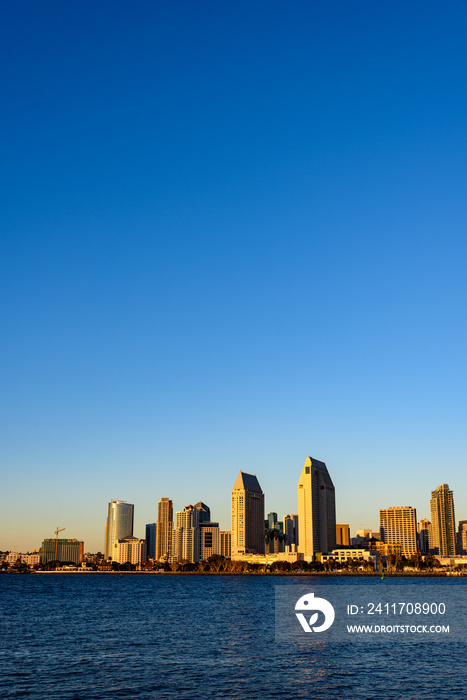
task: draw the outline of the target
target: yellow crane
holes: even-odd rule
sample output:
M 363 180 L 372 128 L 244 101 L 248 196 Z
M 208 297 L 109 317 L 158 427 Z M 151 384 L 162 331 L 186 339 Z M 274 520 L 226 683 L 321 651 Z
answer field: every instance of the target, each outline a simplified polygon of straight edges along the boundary
M 54 560 L 57 561 L 58 542 L 58 533 L 66 529 L 67 528 L 63 528 L 59 529 L 57 525 L 57 528 L 55 532 L 56 537 L 55 542 L 55 555 Z

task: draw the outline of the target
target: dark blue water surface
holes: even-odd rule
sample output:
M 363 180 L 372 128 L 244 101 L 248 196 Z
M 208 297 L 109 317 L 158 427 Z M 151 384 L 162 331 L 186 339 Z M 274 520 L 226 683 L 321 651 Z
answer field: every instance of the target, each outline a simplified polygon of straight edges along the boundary
M 467 699 L 467 641 L 412 644 L 409 649 L 396 643 L 342 644 L 296 645 L 293 640 L 279 644 L 274 642 L 274 586 L 312 584 L 314 588 L 338 585 L 381 585 L 380 579 L 242 576 L 40 574 L 34 575 L 0 575 L 1 611 L 0 634 L 0 698 L 90 700 L 112 698 L 172 698 L 191 700 L 197 698 L 302 698 L 358 700 L 430 699 Z M 458 586 L 460 596 L 467 596 L 467 580 L 424 579 L 421 584 Z M 392 579 L 390 584 L 417 585 L 418 579 Z

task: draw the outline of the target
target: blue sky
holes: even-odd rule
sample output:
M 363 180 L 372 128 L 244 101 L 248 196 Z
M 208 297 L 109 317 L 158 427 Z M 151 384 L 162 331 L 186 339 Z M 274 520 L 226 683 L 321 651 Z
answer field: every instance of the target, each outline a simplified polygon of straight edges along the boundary
M 467 3 L 401 2 L 211 2 L 4 2 L 0 8 L 2 182 L 0 273 L 2 498 L 0 549 L 33 549 L 59 525 L 93 552 L 102 549 L 108 500 L 119 498 L 135 503 L 135 535 L 144 536 L 144 524 L 156 520 L 157 500 L 168 495 L 177 509 L 202 499 L 225 530 L 230 528 L 230 492 L 239 470 L 256 473 L 266 495 L 266 509 L 283 514 L 297 511 L 296 485 L 307 454 L 326 462 L 336 487 L 337 519 L 353 528 L 378 526 L 378 509 L 394 505 L 414 505 L 419 517 L 429 517 L 430 491 L 446 481 L 454 491 L 456 519 L 467 519 L 466 420 L 466 216 L 467 148 L 466 45 Z

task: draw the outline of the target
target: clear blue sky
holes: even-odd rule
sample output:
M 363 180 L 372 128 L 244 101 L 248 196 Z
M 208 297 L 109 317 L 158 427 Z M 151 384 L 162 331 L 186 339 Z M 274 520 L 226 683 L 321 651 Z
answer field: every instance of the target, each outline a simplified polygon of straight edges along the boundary
M 467 518 L 466 419 L 466 370 L 467 2 L 308 1 L 36 2 L 6 0 L 0 6 L 2 180 L 0 188 L 1 440 L 2 496 L 0 549 L 33 549 L 59 525 L 67 536 L 84 539 L 87 551 L 102 549 L 108 500 L 120 498 L 135 504 L 135 535 L 144 536 L 144 523 L 155 521 L 159 497 L 172 497 L 175 510 L 202 499 L 223 528 L 230 528 L 230 491 L 240 470 L 256 473 L 266 495 L 266 511 L 297 512 L 297 481 L 307 454 L 326 462 L 336 487 L 338 522 L 377 528 L 379 507 L 414 505 L 419 517 L 429 517 L 430 491 L 445 481 L 453 488 L 457 518 Z

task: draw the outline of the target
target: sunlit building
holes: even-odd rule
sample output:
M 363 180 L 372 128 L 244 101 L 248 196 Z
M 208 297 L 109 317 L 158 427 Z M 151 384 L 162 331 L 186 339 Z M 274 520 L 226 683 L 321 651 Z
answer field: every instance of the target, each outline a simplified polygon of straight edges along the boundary
M 156 552 L 155 557 L 157 561 L 168 560 L 171 555 L 172 545 L 173 519 L 173 506 L 172 501 L 168 498 L 161 498 L 158 505 L 158 518 L 156 526 Z
M 406 506 L 402 507 L 391 507 L 379 510 L 380 516 L 380 530 L 381 542 L 393 545 L 400 545 L 402 555 L 409 557 L 417 553 L 417 540 L 416 511 L 414 508 Z
M 304 554 L 305 558 L 312 558 L 316 552 L 330 552 L 336 544 L 335 489 L 325 463 L 307 456 L 298 484 L 298 514 L 299 536 L 298 551 Z
M 255 553 L 264 553 L 265 546 L 264 531 L 264 496 L 256 475 L 240 472 L 231 493 L 231 520 L 232 526 L 231 530 L 232 536 L 231 544 L 232 552 L 232 557 L 242 554 Z
M 198 562 L 200 559 L 200 540 L 199 517 L 199 510 L 190 504 L 182 510 L 176 513 L 176 524 L 173 531 L 171 561 L 179 561 Z
M 111 559 L 113 551 L 114 543 L 119 539 L 133 535 L 134 509 L 134 505 L 121 500 L 112 500 L 108 505 L 108 514 L 105 531 L 105 559 Z
M 231 531 L 220 531 L 220 552 L 221 556 L 228 558 L 232 557 L 231 556 Z
M 430 503 L 431 509 L 432 537 L 432 547 L 433 553 L 443 556 L 451 556 L 456 554 L 456 538 L 454 509 L 453 492 L 449 490 L 448 484 L 442 484 L 433 491 Z
M 137 565 L 147 560 L 146 540 L 130 536 L 117 540 L 114 545 L 112 560 L 120 564 L 124 564 L 128 562 L 131 564 Z
M 221 554 L 220 535 L 219 524 L 214 522 L 199 522 L 200 544 L 200 560 L 203 561 L 207 560 L 211 556 Z

